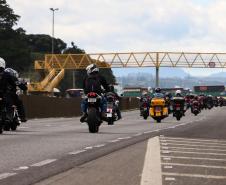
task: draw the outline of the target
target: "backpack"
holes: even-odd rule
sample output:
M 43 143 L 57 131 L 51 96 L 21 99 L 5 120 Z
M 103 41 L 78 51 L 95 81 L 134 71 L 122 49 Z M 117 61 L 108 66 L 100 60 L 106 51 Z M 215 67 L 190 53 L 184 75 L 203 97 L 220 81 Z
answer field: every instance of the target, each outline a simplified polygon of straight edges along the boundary
M 85 93 L 91 92 L 95 92 L 99 94 L 102 92 L 101 86 L 101 82 L 99 77 L 97 76 L 89 76 L 86 78 L 85 85 Z

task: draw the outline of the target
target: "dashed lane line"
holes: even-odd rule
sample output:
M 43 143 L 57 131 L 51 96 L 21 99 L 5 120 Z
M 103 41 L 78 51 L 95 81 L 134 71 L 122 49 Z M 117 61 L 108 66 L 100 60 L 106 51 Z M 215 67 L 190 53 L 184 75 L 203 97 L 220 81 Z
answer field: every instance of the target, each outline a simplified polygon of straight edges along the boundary
M 74 151 L 68 153 L 71 155 L 76 155 L 80 153 L 87 151 L 85 150 L 77 150 L 79 151 Z
M 189 164 L 175 163 L 162 163 L 162 165 L 167 165 L 176 166 L 191 167 L 206 168 L 211 169 L 209 168 L 218 169 L 226 169 L 226 167 L 224 166 L 219 166 L 207 165 L 203 165 Z
M 162 174 L 161 165 L 160 148 L 159 137 L 155 137 L 148 140 L 147 150 L 146 152 L 143 170 L 141 178 L 141 185 L 162 185 Z
M 16 173 L 3 173 L 1 174 L 0 175 L 0 180 L 4 179 L 11 176 L 18 174 Z
M 22 166 L 20 167 L 12 169 L 16 171 L 22 170 L 26 170 L 30 168 L 27 166 Z
M 189 157 L 175 156 L 160 156 L 163 158 L 171 157 L 169 158 L 174 159 L 181 159 L 196 160 L 202 160 L 217 161 L 226 161 L 226 158 L 224 159 L 217 158 L 219 159 L 213 158 L 207 158 L 193 157 Z
M 46 165 L 53 162 L 57 160 L 58 159 L 48 159 L 43 161 L 30 165 L 32 167 L 38 167 Z
M 183 177 L 199 178 L 214 179 L 226 179 L 226 176 L 221 176 L 209 175 L 195 174 L 179 173 L 168 173 L 164 172 L 162 175 L 166 176 Z

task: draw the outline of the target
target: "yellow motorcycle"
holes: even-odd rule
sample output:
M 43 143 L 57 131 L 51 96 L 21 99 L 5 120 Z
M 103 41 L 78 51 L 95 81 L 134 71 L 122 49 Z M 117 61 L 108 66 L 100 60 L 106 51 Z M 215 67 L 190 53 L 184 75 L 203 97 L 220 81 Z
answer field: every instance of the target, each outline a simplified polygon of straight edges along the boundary
M 164 98 L 153 98 L 151 101 L 151 106 L 149 110 L 150 114 L 151 117 L 159 123 L 162 122 L 160 121 L 166 117 L 168 117 L 168 108 L 166 104 L 166 102 Z

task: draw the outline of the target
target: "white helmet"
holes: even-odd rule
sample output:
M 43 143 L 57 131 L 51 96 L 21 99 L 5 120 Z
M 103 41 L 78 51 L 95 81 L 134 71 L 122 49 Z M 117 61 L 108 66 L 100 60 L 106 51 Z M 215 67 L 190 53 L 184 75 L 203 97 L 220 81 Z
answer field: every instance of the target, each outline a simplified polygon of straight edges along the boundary
M 181 94 L 181 90 L 176 90 L 175 94 L 177 94 L 175 95 Z
M 9 74 L 17 78 L 19 77 L 19 75 L 17 71 L 11 68 L 7 68 L 6 67 L 5 72 L 11 73 Z
M 6 66 L 5 61 L 4 59 L 0 57 L 0 68 L 4 68 L 5 70 L 5 64 Z
M 94 72 L 99 72 L 99 69 L 95 64 L 91 64 L 87 66 L 86 69 L 88 75 Z

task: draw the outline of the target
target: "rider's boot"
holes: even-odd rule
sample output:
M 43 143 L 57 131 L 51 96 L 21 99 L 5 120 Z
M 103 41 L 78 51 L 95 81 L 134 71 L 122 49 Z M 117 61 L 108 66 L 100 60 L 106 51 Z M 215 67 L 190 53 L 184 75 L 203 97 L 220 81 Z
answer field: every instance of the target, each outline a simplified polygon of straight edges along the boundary
M 87 113 L 83 112 L 83 113 L 80 119 L 80 123 L 81 121 L 82 123 L 86 121 L 85 120 L 87 117 Z

